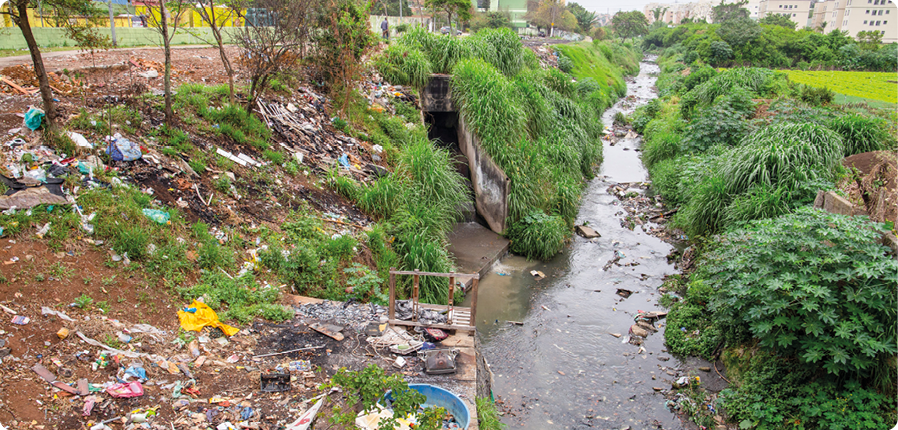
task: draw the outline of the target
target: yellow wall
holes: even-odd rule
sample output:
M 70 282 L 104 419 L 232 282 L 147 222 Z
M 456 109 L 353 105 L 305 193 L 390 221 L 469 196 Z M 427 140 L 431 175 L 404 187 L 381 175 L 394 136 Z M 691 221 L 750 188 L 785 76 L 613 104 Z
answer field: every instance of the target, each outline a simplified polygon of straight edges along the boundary
M 243 26 L 243 20 L 239 18 L 237 13 L 230 13 L 228 8 L 220 7 L 216 7 L 216 20 L 220 27 L 238 27 Z M 209 25 L 203 21 L 200 14 L 197 10 L 192 9 L 182 14 L 180 25 L 184 27 L 209 27 Z M 31 27 L 56 27 L 56 22 L 49 13 L 44 15 L 43 24 L 41 20 L 37 9 L 28 9 L 28 16 Z M 142 15 L 159 17 L 158 9 L 153 9 L 143 6 L 136 6 L 136 15 Z M 132 27 L 131 19 L 127 17 L 115 17 L 115 27 Z M 8 14 L 0 14 L 0 27 L 13 27 L 15 26 Z M 101 18 L 93 24 L 97 27 L 109 27 L 109 22 L 108 18 Z M 79 24 L 85 24 L 85 19 L 76 19 Z

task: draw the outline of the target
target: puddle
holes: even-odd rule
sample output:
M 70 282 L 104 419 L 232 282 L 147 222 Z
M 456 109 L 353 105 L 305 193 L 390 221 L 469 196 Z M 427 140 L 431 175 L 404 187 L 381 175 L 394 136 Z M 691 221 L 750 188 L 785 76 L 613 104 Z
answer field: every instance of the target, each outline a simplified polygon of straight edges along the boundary
M 656 303 L 663 276 L 677 272 L 666 260 L 672 246 L 644 232 L 641 227 L 630 230 L 621 226 L 620 220 L 625 214 L 620 202 L 605 190 L 614 183 L 644 181 L 648 176 L 639 158 L 640 138 L 630 139 L 622 138 L 612 146 L 606 143 L 600 176 L 588 183 L 578 217 L 578 224 L 585 222 L 603 236 L 590 240 L 575 235 L 572 245 L 548 263 L 534 262 L 515 256 L 505 257 L 480 282 L 477 317 L 485 353 L 494 374 L 493 390 L 505 415 L 503 420 L 510 428 L 529 429 L 564 428 L 684 428 L 679 419 L 665 407 L 665 398 L 652 387 L 669 388 L 672 377 L 665 371 L 679 362 L 664 351 L 663 338 L 664 319 L 658 322 L 659 332 L 648 336 L 643 345 L 645 352 L 627 342 L 627 332 L 639 310 L 662 310 Z M 604 114 L 602 123 L 611 124 L 614 113 L 621 110 L 628 114 L 656 96 L 652 91 L 658 70 L 658 65 L 643 62 L 640 73 L 628 86 L 628 96 Z M 539 269 L 548 277 L 538 282 L 528 273 Z M 627 299 L 616 294 L 618 288 L 633 291 Z M 607 262 L 617 259 L 605 269 Z

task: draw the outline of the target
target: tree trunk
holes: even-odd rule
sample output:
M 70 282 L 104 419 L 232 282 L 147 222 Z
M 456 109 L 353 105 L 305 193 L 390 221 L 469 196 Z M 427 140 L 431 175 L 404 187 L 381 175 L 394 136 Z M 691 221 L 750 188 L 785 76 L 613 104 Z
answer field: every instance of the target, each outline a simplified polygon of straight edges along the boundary
M 31 55 L 35 73 L 38 80 L 42 100 L 48 126 L 51 130 L 56 128 L 55 120 L 56 118 L 54 106 L 53 97 L 39 47 L 35 39 L 32 31 L 27 13 L 28 5 L 28 1 L 24 0 L 20 0 L 16 2 L 16 8 L 18 15 L 14 20 L 21 30 L 25 39 Z
M 163 37 L 164 51 L 164 97 L 165 105 L 164 107 L 165 121 L 166 126 L 171 126 L 173 121 L 173 113 L 171 99 L 171 52 L 169 32 L 167 18 L 167 12 L 164 1 L 160 1 L 161 32 Z

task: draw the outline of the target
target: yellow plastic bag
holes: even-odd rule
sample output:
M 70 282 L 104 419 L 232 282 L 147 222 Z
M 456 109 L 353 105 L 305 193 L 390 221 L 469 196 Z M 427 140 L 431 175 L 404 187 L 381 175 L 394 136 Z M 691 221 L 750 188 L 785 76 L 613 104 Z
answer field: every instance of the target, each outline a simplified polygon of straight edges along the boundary
M 231 336 L 237 333 L 239 329 L 220 322 L 215 311 L 208 306 L 201 302 L 194 301 L 187 309 L 195 309 L 195 312 L 189 312 L 185 310 L 180 310 L 177 312 L 181 328 L 188 331 L 201 331 L 203 327 L 208 326 L 217 327 L 221 329 L 227 336 Z

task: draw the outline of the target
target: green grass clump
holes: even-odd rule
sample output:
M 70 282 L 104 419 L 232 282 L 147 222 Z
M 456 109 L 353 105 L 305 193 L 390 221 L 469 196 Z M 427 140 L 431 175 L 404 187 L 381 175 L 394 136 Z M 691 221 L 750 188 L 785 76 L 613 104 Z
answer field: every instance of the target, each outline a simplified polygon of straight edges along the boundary
M 887 122 L 883 119 L 856 114 L 850 114 L 833 119 L 827 126 L 843 138 L 844 148 L 844 157 L 862 153 L 887 149 L 896 149 L 896 140 L 889 134 Z
M 547 260 L 556 255 L 563 247 L 570 230 L 563 219 L 556 215 L 548 215 L 539 211 L 534 211 L 510 227 L 509 235 L 513 238 L 510 249 L 514 252 L 520 253 L 531 258 Z
M 261 317 L 275 321 L 283 321 L 292 318 L 293 310 L 287 307 L 276 304 L 280 296 L 278 288 L 267 285 L 263 286 L 258 284 L 252 275 L 232 279 L 222 272 L 214 271 L 208 271 L 203 274 L 200 283 L 191 287 L 177 288 L 180 295 L 187 300 L 203 297 L 207 305 L 216 310 L 220 319 L 224 321 L 235 321 L 241 324 L 246 324 L 252 321 L 254 317 Z
M 409 85 L 419 88 L 423 88 L 429 80 L 433 67 L 426 54 L 419 49 L 409 47 L 400 43 L 393 43 L 374 59 L 374 65 L 388 82 L 399 85 Z
M 513 30 L 506 28 L 500 28 L 496 29 L 486 28 L 477 32 L 471 39 L 478 39 L 482 41 L 483 45 L 492 47 L 495 53 L 495 57 L 480 56 L 485 60 L 491 63 L 494 67 L 505 75 L 511 77 L 517 75 L 521 70 L 523 66 L 523 57 L 521 54 L 522 44 L 520 38 Z
M 502 430 L 507 427 L 501 423 L 499 414 L 495 404 L 488 398 L 477 398 L 476 403 L 479 428 L 485 430 Z

